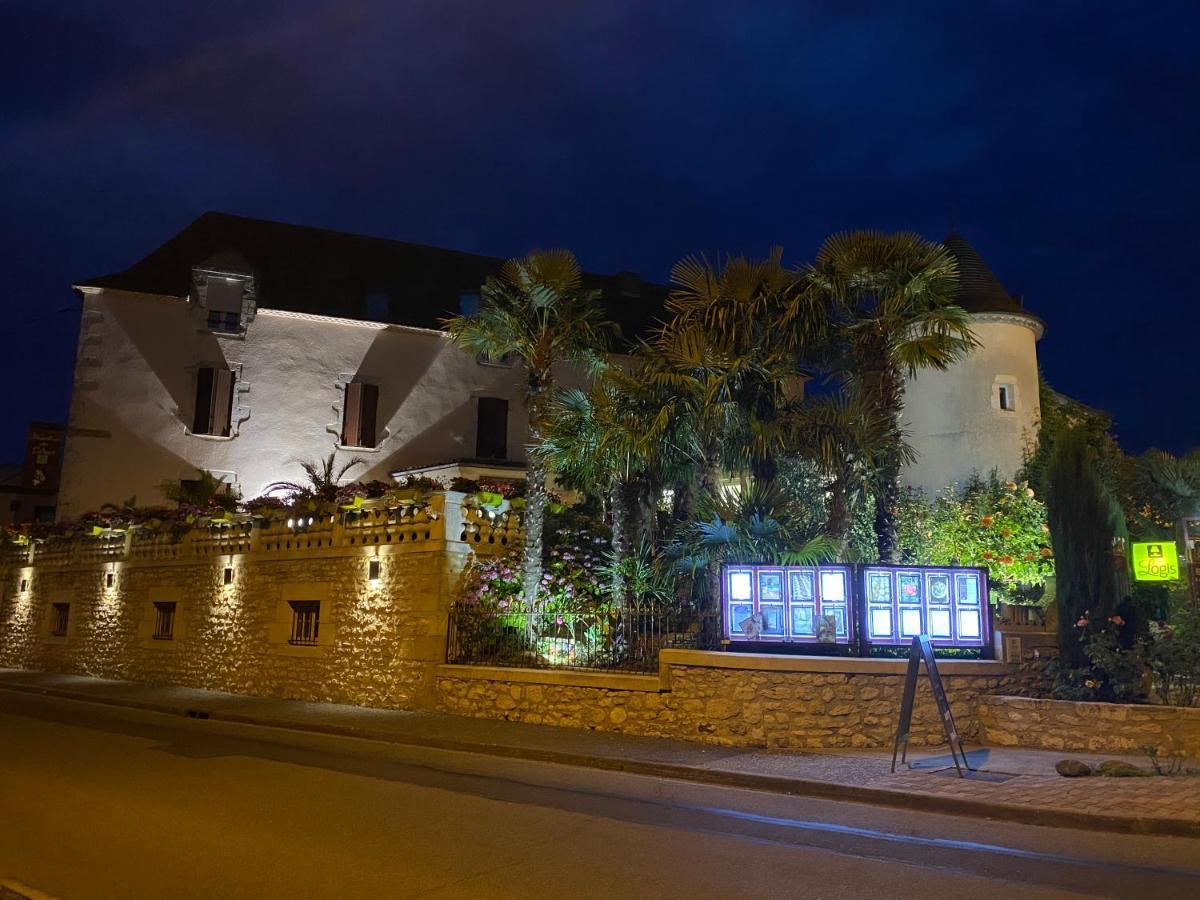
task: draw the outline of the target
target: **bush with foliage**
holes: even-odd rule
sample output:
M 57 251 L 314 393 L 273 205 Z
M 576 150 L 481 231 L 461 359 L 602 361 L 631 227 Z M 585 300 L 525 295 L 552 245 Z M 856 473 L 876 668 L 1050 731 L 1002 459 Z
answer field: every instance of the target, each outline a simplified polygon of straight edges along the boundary
M 607 541 L 602 529 L 567 510 L 551 517 L 554 524 L 548 532 L 543 554 L 544 571 L 536 605 L 531 606 L 522 599 L 521 548 L 512 548 L 505 556 L 474 558 L 464 573 L 460 602 L 493 611 L 522 612 L 532 610 L 552 612 L 578 612 L 592 610 L 612 605 L 600 573 Z
M 1083 615 L 1074 624 L 1087 659 L 1086 666 L 1062 666 L 1057 667 L 1055 693 L 1060 699 L 1140 702 L 1152 699 L 1164 705 L 1195 706 L 1200 702 L 1200 612 L 1189 603 L 1178 607 L 1167 623 L 1151 622 L 1141 629 L 1118 613 L 1096 622 Z
M 1149 637 L 1144 652 L 1146 663 L 1151 673 L 1153 690 L 1161 703 L 1182 706 L 1200 706 L 1200 610 L 1190 604 L 1178 610 L 1168 623 L 1150 622 Z
M 1080 620 L 1102 623 L 1115 612 L 1118 594 L 1113 552 L 1116 532 L 1114 519 L 1119 518 L 1119 510 L 1100 478 L 1096 455 L 1084 431 L 1065 431 L 1058 439 L 1046 471 L 1048 523 L 1056 561 L 1055 582 L 1058 611 L 1058 638 L 1061 659 L 1067 667 L 1082 667 L 1086 664 L 1085 643 L 1074 624 Z
M 1050 549 L 1045 507 L 1028 484 L 1002 480 L 993 472 L 987 479 L 975 478 L 958 493 L 949 488 L 930 503 L 919 492 L 910 490 L 902 495 L 899 535 L 903 561 L 919 564 L 980 566 L 988 569 L 990 590 L 994 598 L 1010 602 L 1021 602 L 1042 586 L 1054 570 L 1053 554 Z

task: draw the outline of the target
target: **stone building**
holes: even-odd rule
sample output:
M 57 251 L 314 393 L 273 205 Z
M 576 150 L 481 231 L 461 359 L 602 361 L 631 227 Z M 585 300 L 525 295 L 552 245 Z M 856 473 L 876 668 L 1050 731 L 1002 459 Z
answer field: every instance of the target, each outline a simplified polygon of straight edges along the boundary
M 485 464 L 495 471 L 522 467 L 527 426 L 518 367 L 485 364 L 454 348 L 438 325 L 443 317 L 477 308 L 479 286 L 503 264 L 498 258 L 209 212 L 125 271 L 77 283 L 83 308 L 58 512 L 65 519 L 133 496 L 141 506 L 161 502 L 160 484 L 209 469 L 246 497 L 258 496 L 271 482 L 299 477 L 299 463 L 337 453 L 340 460 L 365 459 L 347 474 L 354 480 L 385 479 L 398 470 Z M 971 313 L 981 347 L 949 373 L 924 372 L 908 383 L 905 425 L 921 458 L 906 474 L 908 482 L 933 492 L 976 471 L 1014 473 L 1038 421 L 1037 340 L 1043 327 L 1003 287 L 966 241 L 954 233 L 945 241 L 962 266 L 961 302 Z M 621 273 L 586 276 L 628 338 L 641 333 L 661 312 L 667 289 Z
M 971 327 L 980 345 L 967 358 L 945 371 L 923 370 L 907 381 L 903 424 L 918 458 L 904 473 L 905 482 L 933 494 L 952 484 L 961 483 L 976 473 L 985 476 L 995 468 L 1003 478 L 1013 475 L 1023 462 L 1025 452 L 1036 437 L 1040 416 L 1040 388 L 1036 343 L 1044 334 L 1044 324 L 1005 288 L 963 236 L 953 232 L 942 242 L 958 261 L 960 284 L 957 302 L 970 313 Z
M 322 459 L 335 450 L 340 461 L 363 458 L 346 476 L 356 480 L 386 479 L 396 470 L 445 465 L 454 461 L 512 468 L 523 465 L 526 425 L 520 369 L 478 361 L 452 346 L 439 325 L 441 318 L 477 307 L 480 286 L 504 260 L 417 245 L 208 212 L 145 258 L 122 272 L 80 282 L 83 309 L 59 509 L 63 519 L 133 496 L 141 506 L 161 502 L 160 483 L 212 470 L 247 498 L 257 496 L 272 482 L 300 477 L 299 461 Z M 629 335 L 639 333 L 662 306 L 666 290 L 622 272 L 614 276 L 585 275 L 587 285 L 600 289 L 610 317 Z

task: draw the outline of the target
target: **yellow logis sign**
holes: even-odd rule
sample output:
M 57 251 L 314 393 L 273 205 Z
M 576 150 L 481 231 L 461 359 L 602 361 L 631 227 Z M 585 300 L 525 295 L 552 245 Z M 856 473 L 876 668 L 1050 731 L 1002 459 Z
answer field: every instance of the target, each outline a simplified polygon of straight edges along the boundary
M 1179 567 L 1175 541 L 1160 541 L 1158 542 L 1137 542 L 1132 544 L 1132 558 L 1135 581 L 1179 581 Z

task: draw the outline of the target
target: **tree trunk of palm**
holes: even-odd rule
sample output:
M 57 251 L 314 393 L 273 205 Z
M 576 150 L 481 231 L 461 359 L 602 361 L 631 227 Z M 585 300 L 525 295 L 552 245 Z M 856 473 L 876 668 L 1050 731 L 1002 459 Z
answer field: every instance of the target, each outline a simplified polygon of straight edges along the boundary
M 634 491 L 630 501 L 635 512 L 635 519 L 631 533 L 631 544 L 652 546 L 657 539 L 658 521 L 658 502 L 662 492 L 660 486 L 651 478 L 639 477 L 634 482 Z
M 623 572 L 620 568 L 626 557 L 626 506 L 624 500 L 622 483 L 617 479 L 612 479 L 608 494 L 610 510 L 611 536 L 610 546 L 613 564 L 610 577 L 610 591 L 612 602 L 620 604 L 625 600 L 625 581 Z
M 671 525 L 674 527 L 691 521 L 693 517 L 696 488 L 696 483 L 694 477 L 688 476 L 674 483 L 673 490 L 671 512 Z
M 899 468 L 893 458 L 884 462 L 880 469 L 878 486 L 876 492 L 875 522 L 874 523 L 879 561 L 888 564 L 898 563 L 898 544 L 897 511 L 899 500 Z
M 903 405 L 903 383 L 900 373 L 890 365 L 879 374 L 879 411 L 888 418 L 887 446 L 877 460 L 875 502 L 875 532 L 879 562 L 894 564 L 898 562 L 898 539 L 897 518 L 900 489 L 899 481 L 900 475 L 899 457 L 903 436 L 899 420 Z
M 847 539 L 851 525 L 849 505 L 848 488 L 846 481 L 842 476 L 836 476 L 830 485 L 826 529 L 829 536 L 835 540 L 844 543 Z
M 543 571 L 543 541 L 547 495 L 546 479 L 547 467 L 542 454 L 527 452 L 527 471 L 524 524 L 523 561 L 523 594 L 526 602 L 531 604 L 537 601 Z M 549 379 L 544 375 L 531 372 L 529 394 L 529 448 L 539 446 L 543 439 L 542 428 L 546 414 L 546 403 L 551 387 Z
M 708 445 L 699 465 L 699 490 L 702 495 L 706 495 L 715 500 L 719 497 L 721 475 L 719 449 L 713 445 Z M 705 612 L 716 612 L 720 609 L 721 586 L 720 563 L 711 561 L 706 568 L 706 579 L 708 594 Z
M 773 453 L 767 453 L 764 457 L 753 461 L 751 465 L 751 470 L 756 482 L 764 487 L 770 485 L 776 480 L 778 473 L 778 462 Z

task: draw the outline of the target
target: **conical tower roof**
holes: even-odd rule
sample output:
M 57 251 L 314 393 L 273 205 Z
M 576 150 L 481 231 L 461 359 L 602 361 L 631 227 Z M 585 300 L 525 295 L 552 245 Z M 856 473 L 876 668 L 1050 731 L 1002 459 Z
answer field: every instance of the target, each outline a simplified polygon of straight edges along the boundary
M 969 242 L 956 231 L 952 231 L 942 242 L 957 261 L 960 280 L 957 303 L 971 313 L 993 312 L 1025 313 L 1021 300 L 1010 294 Z

